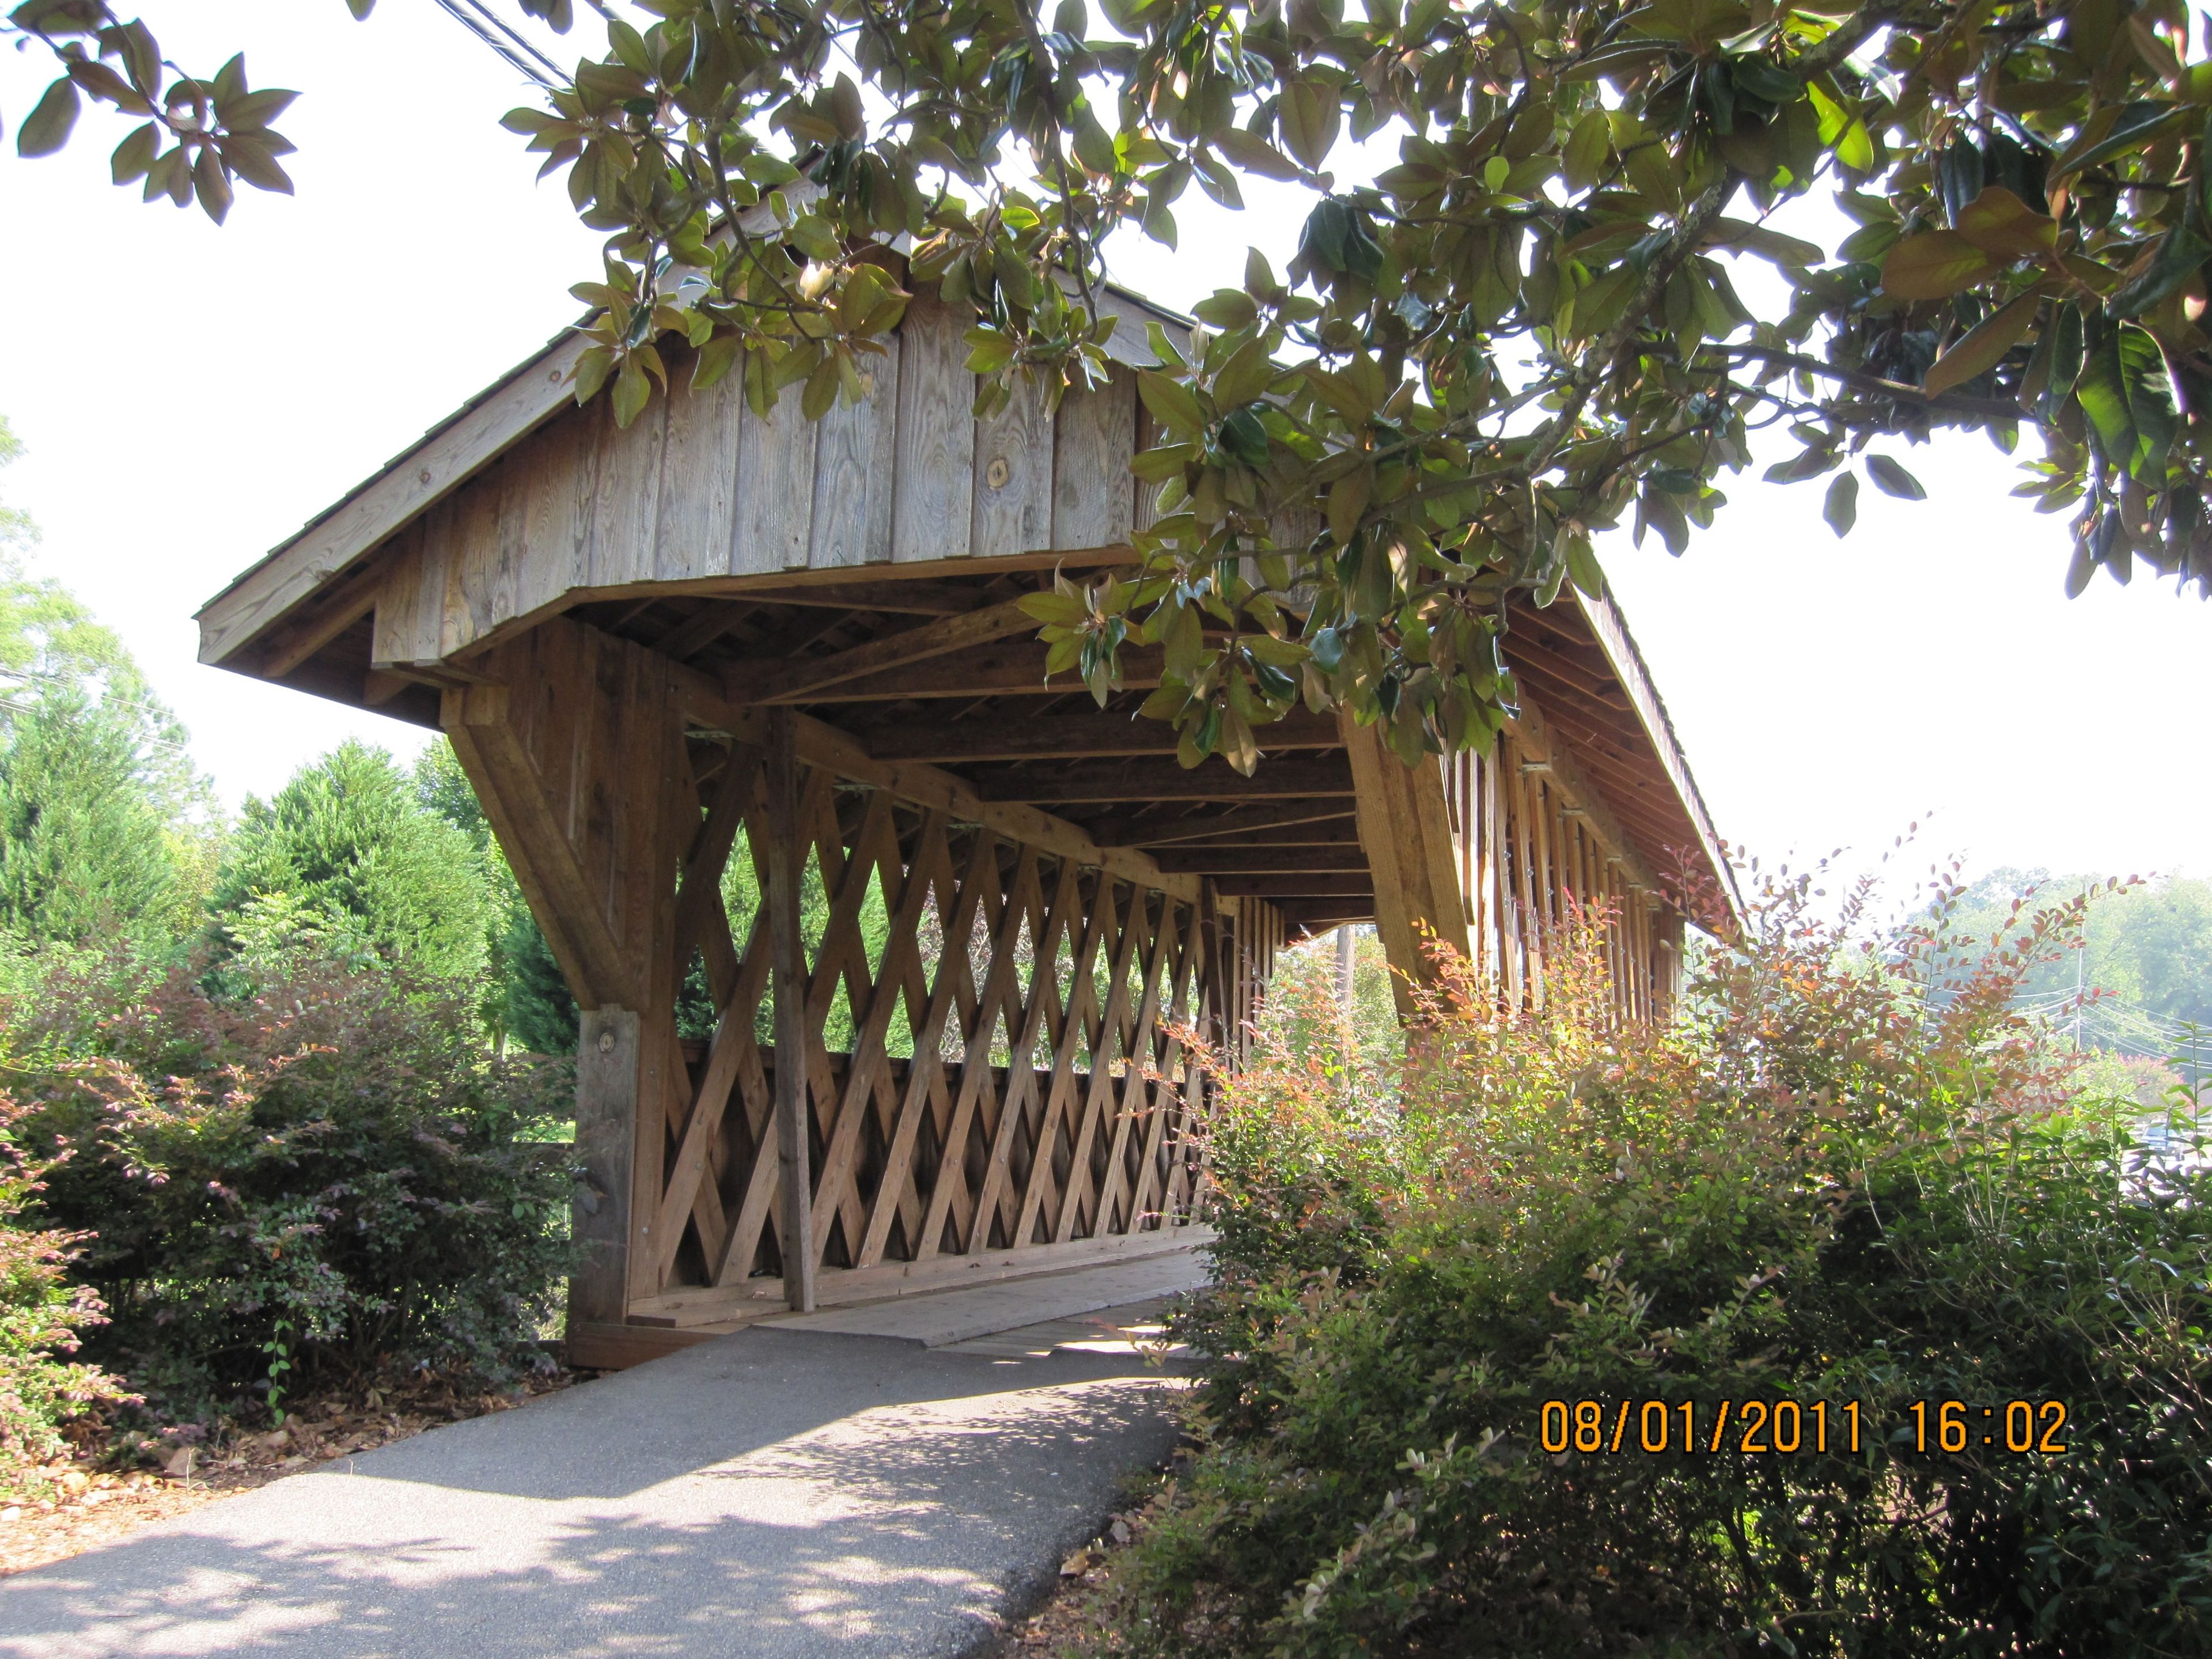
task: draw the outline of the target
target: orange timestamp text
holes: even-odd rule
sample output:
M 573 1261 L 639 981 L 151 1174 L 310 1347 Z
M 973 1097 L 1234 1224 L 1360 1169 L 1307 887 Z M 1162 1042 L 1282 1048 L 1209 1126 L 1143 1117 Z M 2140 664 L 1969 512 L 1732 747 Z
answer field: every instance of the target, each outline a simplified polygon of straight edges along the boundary
M 1538 1442 L 1547 1454 L 1590 1453 L 1801 1455 L 1859 1451 L 1879 1428 L 1861 1402 L 1753 1398 L 1704 1402 L 1624 1399 L 1617 1401 L 1553 1399 L 1540 1402 Z M 2014 1399 L 1984 1407 L 1957 1400 L 1912 1401 L 1878 1437 L 1896 1449 L 1959 1454 L 1975 1448 L 2021 1454 L 2063 1454 L 2069 1408 L 2060 1401 Z

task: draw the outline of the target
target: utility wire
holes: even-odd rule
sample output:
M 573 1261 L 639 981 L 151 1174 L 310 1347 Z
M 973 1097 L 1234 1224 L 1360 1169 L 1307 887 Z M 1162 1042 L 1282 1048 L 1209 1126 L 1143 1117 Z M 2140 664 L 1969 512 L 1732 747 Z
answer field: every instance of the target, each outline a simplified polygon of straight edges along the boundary
M 562 71 L 531 41 L 477 0 L 436 0 L 441 8 L 514 70 L 546 91 L 566 82 Z

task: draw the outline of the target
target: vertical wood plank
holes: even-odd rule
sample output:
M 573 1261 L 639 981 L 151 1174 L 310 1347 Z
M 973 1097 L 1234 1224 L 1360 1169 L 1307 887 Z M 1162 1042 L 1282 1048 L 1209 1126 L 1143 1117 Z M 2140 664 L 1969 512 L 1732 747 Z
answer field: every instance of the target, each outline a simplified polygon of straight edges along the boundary
M 1128 541 L 1135 500 L 1128 465 L 1136 443 L 1135 380 L 1131 372 L 1117 366 L 1106 387 L 1064 398 L 1056 417 L 1054 441 L 1052 547 L 1068 550 L 1121 545 Z
M 896 334 L 886 342 L 886 355 L 867 360 L 872 366 L 863 374 L 869 394 L 855 404 L 837 404 L 822 419 L 817 442 L 809 562 L 813 568 L 839 568 L 888 561 L 890 556 L 902 340 Z
M 628 429 L 618 428 L 608 419 L 601 428 L 599 484 L 596 497 L 589 579 L 590 585 L 611 587 L 652 579 L 653 568 L 653 543 L 658 529 L 662 456 L 668 419 L 668 398 L 654 398 Z
M 632 1134 L 638 1106 L 640 1016 L 616 1006 L 581 1012 L 577 1055 L 576 1157 L 584 1171 L 571 1223 L 579 1257 L 569 1282 L 569 1316 L 572 1323 L 589 1321 L 622 1322 L 625 1315 Z
M 975 432 L 972 412 L 975 376 L 965 368 L 966 349 L 958 318 L 940 302 L 918 296 L 909 306 L 901 331 L 902 351 L 898 392 L 891 557 L 901 562 L 966 556 L 970 550 Z
M 765 906 L 769 911 L 773 961 L 773 1009 L 776 1060 L 773 1081 L 786 1298 L 793 1311 L 811 1311 L 816 1303 L 816 1263 L 812 1249 L 811 1191 L 807 1120 L 806 988 L 799 902 L 804 850 L 798 820 L 798 778 L 790 712 L 777 708 L 768 714 L 764 781 L 769 832 Z
M 438 654 L 444 658 L 475 639 L 482 639 L 514 611 L 514 566 L 522 561 L 522 501 L 515 490 L 514 468 L 496 467 L 453 493 L 453 570 L 438 639 Z M 501 598 L 507 601 L 507 615 L 499 612 Z
M 1043 550 L 1051 546 L 1054 488 L 1054 424 L 1042 384 L 1025 374 L 1015 378 L 1007 405 L 989 419 L 975 422 L 971 550 L 977 558 L 993 558 Z
M 416 661 L 416 636 L 423 556 L 420 526 L 411 526 L 397 538 L 376 602 L 372 632 L 371 665 L 374 668 Z
M 691 388 L 688 370 L 668 398 L 667 430 L 662 453 L 658 524 L 651 566 L 655 580 L 676 580 L 726 574 L 732 535 L 743 406 L 742 374 L 733 371 L 704 391 Z
M 799 388 L 787 388 L 764 420 L 747 406 L 742 412 L 742 434 L 738 441 L 735 514 L 736 529 L 729 567 L 732 574 L 757 574 L 804 567 L 807 563 L 812 517 L 817 425 L 802 412 Z
M 551 603 L 585 579 L 591 520 L 590 489 L 596 485 L 596 451 L 589 441 L 590 416 L 577 410 L 550 422 L 531 439 L 518 460 L 524 471 L 522 540 L 528 555 L 520 564 L 515 580 L 514 614 L 526 615 Z

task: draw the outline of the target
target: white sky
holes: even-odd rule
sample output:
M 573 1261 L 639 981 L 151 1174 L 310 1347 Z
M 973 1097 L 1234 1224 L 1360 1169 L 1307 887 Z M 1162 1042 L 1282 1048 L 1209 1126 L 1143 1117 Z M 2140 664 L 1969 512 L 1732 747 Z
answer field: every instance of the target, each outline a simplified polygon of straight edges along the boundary
M 0 153 L 0 310 L 13 319 L 0 366 L 0 405 L 30 453 L 0 478 L 0 494 L 43 525 L 33 568 L 62 579 L 122 635 L 193 732 L 195 751 L 233 805 L 351 733 L 412 752 L 419 730 L 197 665 L 191 612 L 229 579 L 574 317 L 568 284 L 596 274 L 596 243 L 496 119 L 529 89 L 428 0 L 387 0 L 359 26 L 336 0 L 202 0 L 150 15 L 173 58 L 211 73 L 227 46 L 246 41 L 253 82 L 303 90 L 286 120 L 295 199 L 243 191 L 224 228 L 107 185 L 106 152 L 126 129 L 88 110 L 68 152 L 35 163 Z M 1619 538 L 1601 552 L 1723 836 L 1771 856 L 1883 846 L 1916 818 L 1929 853 L 1961 851 L 1976 870 L 2002 863 L 2120 872 L 2204 867 L 2212 810 L 2212 754 L 2203 736 L 2212 611 L 2141 576 L 2125 591 L 2102 576 L 2081 601 L 2063 598 L 2066 529 L 2004 495 L 2019 476 L 1983 439 L 1953 437 L 1917 452 L 1892 447 L 1932 496 L 1908 505 L 1863 489 L 1856 533 L 1838 544 L 1820 520 L 1821 483 L 1787 488 L 1723 479 L 1734 503 L 1680 561 Z M 1139 243 L 1115 248 L 1116 277 L 1172 305 L 1237 277 L 1248 242 L 1285 259 L 1303 211 L 1286 186 L 1253 191 L 1241 218 L 1186 197 L 1181 253 Z M 42 64 L 0 60 L 0 110 L 14 125 L 45 79 Z

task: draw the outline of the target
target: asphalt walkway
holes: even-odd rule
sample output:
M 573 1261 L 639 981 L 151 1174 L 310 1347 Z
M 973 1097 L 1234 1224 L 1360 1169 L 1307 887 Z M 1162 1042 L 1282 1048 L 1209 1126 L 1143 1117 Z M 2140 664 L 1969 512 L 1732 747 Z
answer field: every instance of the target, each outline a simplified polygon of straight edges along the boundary
M 0 1654 L 49 1659 L 230 1654 L 363 1659 L 501 1659 L 504 1656 L 957 1656 L 988 1644 L 1000 1620 L 1039 1600 L 1066 1553 L 1095 1535 L 1130 1470 L 1162 1461 L 1172 1448 L 1174 1372 L 1121 1340 L 1063 1342 L 1086 1328 L 1115 1339 L 1115 1314 L 1072 1318 L 1071 1306 L 1100 1292 L 1070 1274 L 1060 1297 L 1022 1303 L 1040 1338 L 976 1338 L 973 1314 L 951 1310 L 959 1331 L 890 1336 L 763 1325 L 490 1415 L 350 1457 L 151 1528 L 115 1545 L 0 1582 Z

